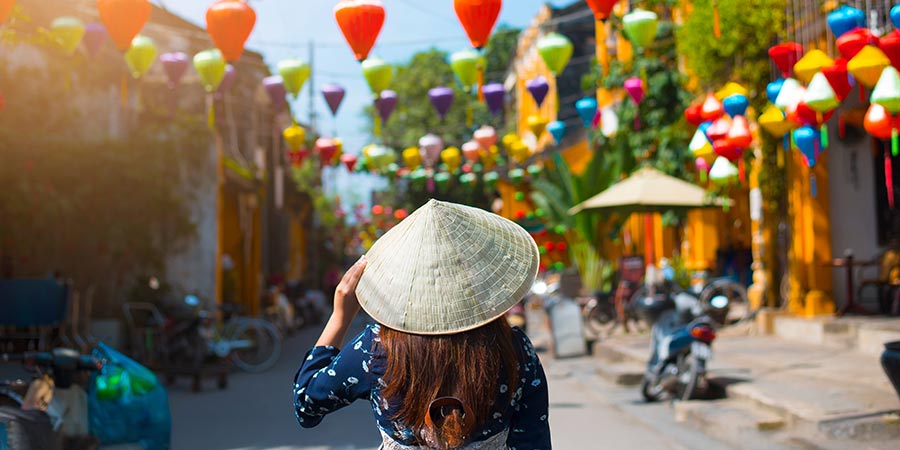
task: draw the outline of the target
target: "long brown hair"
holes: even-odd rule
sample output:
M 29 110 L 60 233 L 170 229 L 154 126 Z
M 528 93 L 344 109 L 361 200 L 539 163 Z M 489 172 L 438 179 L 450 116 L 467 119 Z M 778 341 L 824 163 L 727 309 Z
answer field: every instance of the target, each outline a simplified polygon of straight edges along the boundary
M 440 448 L 453 448 L 464 444 L 476 427 L 489 421 L 499 399 L 504 402 L 499 411 L 504 411 L 518 385 L 518 358 L 514 347 L 511 329 L 504 316 L 483 326 L 470 331 L 449 335 L 426 336 L 409 334 L 383 327 L 380 334 L 387 360 L 385 379 L 386 385 L 381 396 L 400 407 L 393 418 L 420 436 L 422 431 L 433 434 Z M 431 402 L 441 397 L 456 397 L 473 417 L 463 417 L 463 411 L 455 408 L 435 430 L 427 430 L 426 419 Z M 501 384 L 507 384 L 506 395 L 501 395 Z

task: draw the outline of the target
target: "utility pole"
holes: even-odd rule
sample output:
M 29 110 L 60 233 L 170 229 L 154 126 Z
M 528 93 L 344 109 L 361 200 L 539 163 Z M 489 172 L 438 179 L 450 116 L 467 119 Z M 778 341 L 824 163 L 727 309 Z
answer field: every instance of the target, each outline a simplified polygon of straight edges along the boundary
M 316 122 L 317 115 L 315 109 L 315 42 L 311 39 L 309 43 L 309 57 L 310 73 L 311 71 L 309 82 L 309 126 L 311 130 L 317 131 Z

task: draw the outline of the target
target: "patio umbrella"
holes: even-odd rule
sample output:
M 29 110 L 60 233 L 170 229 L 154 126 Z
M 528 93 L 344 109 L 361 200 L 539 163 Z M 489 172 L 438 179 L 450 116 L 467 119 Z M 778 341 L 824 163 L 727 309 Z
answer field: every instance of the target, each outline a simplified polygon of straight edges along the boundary
M 645 167 L 632 174 L 629 178 L 615 184 L 605 191 L 568 210 L 570 215 L 593 209 L 612 209 L 626 213 L 642 212 L 646 213 L 663 212 L 671 210 L 713 207 L 724 203 L 720 200 L 713 200 L 703 188 L 693 184 L 665 174 L 650 167 Z M 648 263 L 653 262 L 652 248 L 652 224 L 648 213 L 646 248 Z

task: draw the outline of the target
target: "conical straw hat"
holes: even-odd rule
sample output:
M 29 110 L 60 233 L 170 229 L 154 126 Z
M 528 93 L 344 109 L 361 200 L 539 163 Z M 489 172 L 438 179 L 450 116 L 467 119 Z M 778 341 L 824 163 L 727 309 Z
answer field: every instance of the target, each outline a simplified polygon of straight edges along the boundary
M 413 334 L 430 335 L 452 334 L 473 329 L 488 323 L 501 316 L 524 297 L 533 284 L 539 265 L 539 253 L 536 243 L 525 230 L 513 222 L 494 214 L 471 207 L 431 200 L 381 237 L 367 253 L 367 266 L 356 290 L 361 307 L 377 321 L 393 329 Z

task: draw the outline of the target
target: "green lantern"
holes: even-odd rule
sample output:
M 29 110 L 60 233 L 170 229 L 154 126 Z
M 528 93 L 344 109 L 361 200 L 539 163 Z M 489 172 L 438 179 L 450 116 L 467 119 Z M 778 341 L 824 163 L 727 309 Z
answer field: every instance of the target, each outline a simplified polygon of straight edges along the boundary
M 516 193 L 515 191 L 514 197 L 516 201 L 522 201 L 525 199 L 525 195 L 524 192 L 518 191 Z
M 385 90 L 389 87 L 393 77 L 393 67 L 379 58 L 375 57 L 371 57 L 361 63 L 363 74 L 372 92 L 376 95 Z
M 499 173 L 491 171 L 484 174 L 483 179 L 486 185 L 490 188 L 494 188 L 499 180 Z
M 222 54 L 218 49 L 211 49 L 198 52 L 193 59 L 194 66 L 206 91 L 210 93 L 216 91 L 223 80 L 226 70 L 226 63 Z
M 410 173 L 410 179 L 412 183 L 416 186 L 420 187 L 424 185 L 427 178 L 427 171 L 423 168 L 418 168 Z
M 655 40 L 658 28 L 658 17 L 656 13 L 640 9 L 636 9 L 622 17 L 624 32 L 626 36 L 636 47 L 647 48 Z
M 565 267 L 564 263 L 560 262 L 557 262 L 552 265 L 553 269 L 557 271 L 561 271 L 565 269 Z
M 543 171 L 543 167 L 539 165 L 535 164 L 533 164 L 528 166 L 527 170 L 529 174 L 530 175 L 534 178 L 538 177 Z
M 900 113 L 900 75 L 896 69 L 891 66 L 887 66 L 882 72 L 878 82 L 875 86 L 871 96 L 871 102 L 883 106 L 886 110 L 892 114 Z
M 524 172 L 521 168 L 517 168 L 509 171 L 508 176 L 511 182 L 516 186 L 520 185 L 523 180 L 524 176 Z
M 358 159 L 355 169 L 356 169 L 356 172 L 361 173 L 367 172 L 369 169 L 370 162 L 369 161 L 365 156 L 360 156 Z
M 436 184 L 441 190 L 445 189 L 448 185 L 451 178 L 450 174 L 446 172 L 442 172 L 435 174 L 434 179 Z
M 462 175 L 461 175 L 459 179 L 461 184 L 469 186 L 474 185 L 477 181 L 477 176 L 473 173 L 467 173 Z
M 397 155 L 395 151 L 388 147 L 380 145 L 374 145 L 369 147 L 368 148 L 368 153 L 367 157 L 370 168 L 375 171 L 384 172 L 387 170 L 389 165 L 395 163 L 397 159 Z
M 545 247 L 543 246 L 539 246 L 539 254 L 542 255 L 546 255 L 547 251 Z
M 389 163 L 385 171 L 387 175 L 388 175 L 392 178 L 396 177 L 399 167 L 396 163 Z
M 554 75 L 558 75 L 562 73 L 568 64 L 573 54 L 574 50 L 572 42 L 564 36 L 558 33 L 553 32 L 542 37 L 537 44 L 538 51 L 544 61 L 549 69 Z
M 541 208 L 537 208 L 535 211 L 535 216 L 539 218 L 542 218 L 546 216 L 546 212 L 542 209 Z
M 277 69 L 282 79 L 285 90 L 289 93 L 296 99 L 299 95 L 303 87 L 311 75 L 311 67 L 306 62 L 296 59 L 287 59 L 278 63 Z
M 477 163 L 472 166 L 472 168 L 473 172 L 477 173 L 481 173 L 482 172 L 484 168 L 482 164 L 478 163 Z
M 72 55 L 78 47 L 82 40 L 85 34 L 85 25 L 80 19 L 73 17 L 61 17 L 56 19 L 52 22 L 50 30 L 51 34 L 61 47 L 64 53 L 68 55 Z
M 561 225 L 556 225 L 554 228 L 554 232 L 557 234 L 561 235 L 566 233 L 567 229 L 568 228 L 564 225 L 560 224 Z
M 459 81 L 465 90 L 469 90 L 478 82 L 478 72 L 479 64 L 483 64 L 483 58 L 475 51 L 471 49 L 467 49 L 453 54 L 450 59 L 450 64 L 453 71 Z

